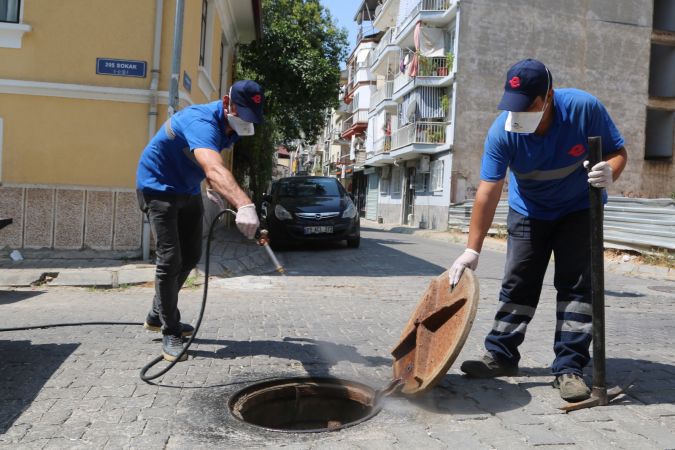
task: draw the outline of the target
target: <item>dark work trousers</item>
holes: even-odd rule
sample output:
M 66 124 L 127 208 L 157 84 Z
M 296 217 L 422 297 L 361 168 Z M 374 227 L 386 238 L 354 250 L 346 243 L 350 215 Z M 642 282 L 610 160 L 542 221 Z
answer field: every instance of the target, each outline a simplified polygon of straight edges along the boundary
M 510 209 L 507 217 L 508 239 L 505 272 L 499 296 L 499 304 L 492 330 L 485 339 L 485 347 L 497 360 L 512 364 L 518 364 L 520 357 L 518 347 L 524 340 L 527 327 L 534 315 L 538 304 L 545 273 L 552 253 L 555 261 L 554 285 L 557 291 L 557 322 L 554 339 L 555 360 L 552 365 L 553 374 L 573 373 L 580 375 L 590 359 L 589 348 L 592 337 L 592 315 L 590 277 L 590 252 L 589 211 L 585 210 L 572 213 L 555 220 L 541 220 L 528 218 Z
M 190 272 L 200 260 L 202 244 L 202 226 L 203 206 L 201 195 L 179 195 L 148 193 L 137 191 L 140 209 L 147 215 L 156 239 L 156 260 L 155 293 L 152 308 L 148 315 L 147 320 L 162 324 L 162 334 L 181 335 L 180 316 L 177 306 L 178 293 Z

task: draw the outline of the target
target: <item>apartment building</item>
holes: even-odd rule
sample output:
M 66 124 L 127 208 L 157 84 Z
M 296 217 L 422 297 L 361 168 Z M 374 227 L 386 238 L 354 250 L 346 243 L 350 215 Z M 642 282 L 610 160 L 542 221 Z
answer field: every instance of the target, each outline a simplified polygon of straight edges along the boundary
M 14 223 L 0 231 L 0 248 L 75 250 L 94 249 L 138 255 L 143 244 L 143 222 L 134 190 L 137 160 L 148 140 L 166 120 L 176 8 L 175 0 L 134 1 L 70 0 L 67 7 L 51 0 L 2 0 L 0 4 L 0 168 L 0 216 L 12 218 Z M 195 0 L 185 2 L 179 89 L 179 108 L 218 99 L 231 85 L 237 44 L 251 42 L 260 32 L 260 0 Z M 226 162 L 231 165 L 231 155 L 224 155 Z
M 363 0 L 357 11 L 357 20 L 367 14 L 374 28 L 369 34 L 361 33 L 349 62 L 366 83 L 358 85 L 364 95 L 370 91 L 366 127 L 363 116 L 356 115 L 348 125 L 365 137 L 366 156 L 363 173 L 367 176 L 366 218 L 382 222 L 440 229 L 446 228 L 449 206 L 475 197 L 485 134 L 498 113 L 496 106 L 503 91 L 504 73 L 514 62 L 529 57 L 540 59 L 551 68 L 555 87 L 574 87 L 590 91 L 605 104 L 625 138 L 630 162 L 621 179 L 609 190 L 611 195 L 646 197 L 670 197 L 675 191 L 675 169 L 673 163 L 675 104 L 675 2 L 663 0 L 565 2 L 553 1 L 495 2 L 486 0 Z

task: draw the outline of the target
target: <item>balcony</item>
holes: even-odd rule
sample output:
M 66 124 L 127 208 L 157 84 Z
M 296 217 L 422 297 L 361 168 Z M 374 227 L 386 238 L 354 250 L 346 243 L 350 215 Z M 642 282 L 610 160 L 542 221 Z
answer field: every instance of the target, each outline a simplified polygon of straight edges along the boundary
M 420 56 L 418 64 L 418 73 L 416 77 L 412 77 L 400 72 L 394 80 L 392 100 L 396 101 L 411 91 L 416 87 L 446 87 L 451 85 L 454 75 L 454 57 L 452 53 L 448 53 L 447 57 L 428 57 Z
M 394 80 L 387 80 L 381 89 L 376 90 L 371 96 L 370 101 L 370 112 L 377 110 L 380 104 L 387 101 L 391 101 L 392 99 L 394 88 Z
M 450 21 L 450 14 L 445 14 L 453 11 L 451 11 L 456 5 L 458 0 L 419 0 L 415 6 L 410 11 L 403 21 L 399 25 L 399 29 L 398 38 L 407 34 L 410 30 L 410 25 L 415 23 L 421 20 L 426 23 L 434 25 L 441 25 Z M 419 20 L 414 20 L 420 15 L 425 17 L 420 17 Z
M 369 55 L 368 62 L 372 72 L 376 72 L 380 65 L 380 62 L 384 59 L 384 55 L 394 52 L 398 53 L 399 49 L 394 42 L 394 38 L 396 34 L 396 28 L 389 28 L 382 37 L 376 47 Z
M 352 136 L 361 132 L 367 128 L 368 122 L 368 109 L 359 109 L 343 122 L 342 131 L 342 139 L 348 139 Z
M 425 144 L 442 145 L 446 143 L 446 131 L 447 123 L 441 122 L 420 122 L 422 121 L 409 124 L 397 130 L 394 134 L 392 141 L 392 149 L 397 150 L 410 145 L 417 144 Z

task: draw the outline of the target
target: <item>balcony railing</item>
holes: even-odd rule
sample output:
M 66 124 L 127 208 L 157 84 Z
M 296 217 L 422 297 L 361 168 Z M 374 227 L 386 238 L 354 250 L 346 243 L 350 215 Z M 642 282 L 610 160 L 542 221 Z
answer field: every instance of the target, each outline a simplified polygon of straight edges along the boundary
M 355 125 L 360 123 L 361 124 L 367 125 L 368 119 L 368 109 L 360 109 L 353 114 L 343 122 L 342 129 L 342 133 L 344 133 Z
M 369 64 L 372 68 L 373 65 L 389 45 L 393 44 L 394 38 L 396 35 L 396 28 L 389 28 L 385 33 L 375 48 L 369 56 Z
M 449 9 L 452 4 L 454 0 L 419 0 L 419 1 L 406 17 L 401 25 L 400 24 L 399 30 L 403 30 L 410 22 L 415 16 L 421 12 L 434 12 L 445 11 Z
M 407 146 L 413 144 L 444 144 L 446 141 L 446 123 L 438 122 L 415 122 L 398 129 L 394 134 L 392 142 L 392 148 L 395 149 Z
M 428 57 L 420 56 L 418 64 L 419 65 L 418 76 L 434 76 L 443 77 L 448 75 L 452 68 L 448 66 L 448 58 L 444 57 Z
M 383 136 L 375 141 L 374 146 L 374 150 L 371 154 L 371 157 L 377 155 L 389 153 L 391 149 L 392 140 L 392 136 Z
M 372 111 L 376 109 L 378 105 L 384 101 L 387 101 L 392 99 L 394 88 L 394 80 L 387 80 L 384 85 L 381 89 L 376 90 L 371 96 L 370 103 L 370 110 Z
M 398 92 L 410 82 L 412 81 L 412 78 L 407 75 L 404 73 L 399 72 L 395 79 L 394 80 L 393 88 L 393 92 Z

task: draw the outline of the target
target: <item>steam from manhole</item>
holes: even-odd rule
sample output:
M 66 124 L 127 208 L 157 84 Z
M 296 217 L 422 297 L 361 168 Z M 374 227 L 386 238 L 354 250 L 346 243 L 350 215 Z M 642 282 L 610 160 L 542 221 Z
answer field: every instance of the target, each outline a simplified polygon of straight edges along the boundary
M 234 417 L 247 423 L 273 431 L 301 433 L 334 431 L 358 424 L 375 416 L 381 409 L 376 402 L 376 391 L 367 385 L 347 380 L 332 378 L 310 378 L 281 379 L 263 382 L 249 386 L 237 392 L 228 403 L 229 409 Z

